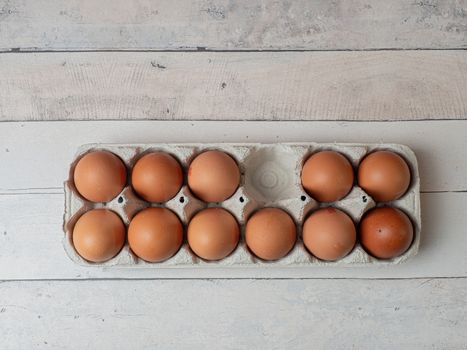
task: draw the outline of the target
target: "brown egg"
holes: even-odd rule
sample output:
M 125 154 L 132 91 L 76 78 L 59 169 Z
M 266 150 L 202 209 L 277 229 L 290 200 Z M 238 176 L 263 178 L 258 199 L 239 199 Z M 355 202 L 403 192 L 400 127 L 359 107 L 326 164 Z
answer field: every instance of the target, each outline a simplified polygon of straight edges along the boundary
M 76 165 L 74 171 L 74 183 L 79 193 L 86 199 L 93 202 L 108 202 L 117 196 L 123 189 L 126 183 L 126 169 L 124 164 L 119 157 L 108 151 L 93 151 L 83 156 Z
M 72 235 L 73 245 L 80 256 L 89 261 L 94 262 L 104 262 L 116 256 L 122 248 L 125 242 L 125 227 L 122 221 L 118 215 L 112 211 L 105 209 L 95 209 L 87 212 L 78 219 L 74 227 Z
M 334 151 L 321 151 L 308 158 L 303 167 L 301 177 L 303 187 L 312 197 L 321 202 L 333 202 L 341 199 L 349 193 L 353 185 L 354 179 L 353 169 L 346 157 L 339 153 Z
M 161 152 L 155 152 L 147 154 L 137 161 L 133 168 L 131 181 L 133 187 L 137 194 L 147 201 L 161 203 L 169 200 L 175 196 L 183 185 L 183 174 L 181 166 L 175 158 L 168 154 Z
M 361 243 L 368 253 L 378 258 L 384 259 L 388 259 L 396 257 L 402 254 L 410 247 L 414 235 L 412 223 L 405 213 L 398 209 L 390 207 L 383 207 L 371 210 L 365 215 L 361 221 L 359 230 Z
M 149 262 L 160 262 L 166 260 L 174 255 L 178 251 L 182 244 L 183 240 L 183 228 L 178 216 L 168 209 L 162 208 L 147 208 L 138 213 L 131 221 L 128 230 L 128 239 L 130 247 L 135 254 L 142 259 Z
M 224 258 L 231 254 L 238 244 L 240 236 L 240 231 L 239 226 L 235 218 L 227 210 L 220 208 L 209 208 L 201 211 L 196 214 L 189 223 L 187 235 L 189 246 L 196 255 L 206 260 L 219 260 Z
M 370 154 L 364 158 L 360 164 L 358 172 L 358 182 L 360 187 L 364 190 L 377 202 L 383 202 L 397 199 L 404 195 L 410 185 L 411 177 L 409 167 L 403 158 L 394 152 L 386 151 L 378 151 Z
M 293 247 L 296 241 L 296 227 L 294 222 L 288 213 L 278 208 L 266 208 L 258 211 L 248 220 L 246 227 L 246 231 L 245 235 L 246 243 L 250 250 L 258 257 L 264 260 L 277 260 L 287 255 Z
M 356 231 L 355 226 L 352 220 L 347 214 L 340 210 L 333 208 L 324 208 L 315 212 L 306 219 L 303 228 L 303 240 L 306 247 L 313 255 L 320 259 L 325 260 L 332 261 L 340 259 L 350 253 L 354 246 L 356 241 Z
M 206 151 L 197 156 L 192 162 L 189 168 L 188 175 L 188 184 L 192 192 L 200 199 L 207 202 L 221 202 L 232 196 L 235 192 L 239 185 L 240 179 L 240 171 L 237 164 L 233 158 L 224 152 L 218 151 Z

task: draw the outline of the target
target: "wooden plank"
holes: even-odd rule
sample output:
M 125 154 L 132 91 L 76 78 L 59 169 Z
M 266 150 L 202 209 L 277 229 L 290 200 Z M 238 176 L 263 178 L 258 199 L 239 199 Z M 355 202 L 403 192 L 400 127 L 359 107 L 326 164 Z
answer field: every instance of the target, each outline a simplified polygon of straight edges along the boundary
M 0 284 L 0 328 L 2 332 L 2 349 L 33 349 L 51 348 L 84 349 L 269 349 L 305 349 L 314 348 L 335 350 L 348 349 L 464 349 L 466 343 L 467 279 L 436 279 L 432 280 L 370 280 L 366 281 L 344 280 L 294 280 L 190 281 L 124 281 L 12 282 Z
M 229 142 L 332 141 L 349 142 L 356 141 L 405 143 L 414 149 L 419 159 L 422 187 L 425 192 L 441 191 L 446 193 L 426 193 L 422 195 L 423 238 L 421 251 L 417 258 L 401 266 L 384 269 L 326 269 L 298 270 L 288 269 L 265 273 L 264 277 L 357 277 L 361 278 L 424 277 L 454 277 L 467 275 L 465 227 L 466 178 L 467 121 L 357 122 L 188 122 L 126 121 L 94 122 L 48 122 L 0 123 L 0 161 L 2 168 L 0 175 L 0 242 L 0 279 L 75 278 L 118 278 L 194 277 L 193 271 L 187 270 L 174 272 L 170 270 L 143 271 L 90 269 L 76 266 L 67 258 L 61 245 L 63 205 L 63 182 L 67 176 L 69 165 L 79 145 L 92 142 L 115 143 L 173 142 L 197 142 L 222 141 Z M 197 277 L 225 277 L 225 272 L 217 270 L 195 270 Z M 254 277 L 258 274 L 242 271 L 229 272 L 229 277 Z
M 179 120 L 197 119 L 210 120 L 370 120 L 459 119 L 467 117 L 467 51 L 446 51 L 315 52 L 235 52 L 154 53 L 150 52 L 130 53 L 118 52 L 14 54 L 10 53 L 0 54 L 0 120 L 150 119 Z
M 421 190 L 426 192 L 441 191 L 467 191 L 467 121 L 426 121 L 392 122 L 256 122 L 192 121 L 188 122 L 146 121 L 118 121 L 68 122 L 50 122 L 0 123 L 0 163 L 2 167 L 0 174 L 0 193 L 62 192 L 64 180 L 68 177 L 69 165 L 72 161 L 79 146 L 88 143 L 139 143 L 170 142 L 261 142 L 265 143 L 278 142 L 366 142 L 401 143 L 410 146 L 415 152 L 418 158 L 421 177 Z
M 0 196 L 0 280 L 127 278 L 131 279 L 152 278 L 400 278 L 467 277 L 467 219 L 466 212 L 467 193 L 429 193 L 421 195 L 422 219 L 422 232 L 420 250 L 417 256 L 398 266 L 348 267 L 278 268 L 271 269 L 262 267 L 254 268 L 236 268 L 196 267 L 189 269 L 151 268 L 145 269 L 84 267 L 74 264 L 67 256 L 62 245 L 62 225 L 64 206 L 64 194 L 21 194 Z
M 95 1 L 91 0 L 56 0 L 42 3 L 32 0 L 9 0 L 0 2 L 0 50 L 61 50 L 134 49 L 138 50 L 195 49 L 199 47 L 210 49 L 262 50 L 267 49 L 289 49 L 326 50 L 400 48 L 466 48 L 466 20 L 467 6 L 465 0 L 412 1 L 394 0 L 389 2 L 384 0 L 288 1 L 243 0 L 234 2 L 226 0 L 197 0 L 191 1 L 175 0 L 143 1 L 131 2 L 120 0 Z

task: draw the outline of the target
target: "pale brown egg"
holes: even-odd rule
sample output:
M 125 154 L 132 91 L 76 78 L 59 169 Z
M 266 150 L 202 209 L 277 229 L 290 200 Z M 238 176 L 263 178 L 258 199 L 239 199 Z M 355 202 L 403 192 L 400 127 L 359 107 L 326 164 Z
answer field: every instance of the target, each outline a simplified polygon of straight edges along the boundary
M 259 258 L 270 261 L 281 259 L 289 253 L 295 244 L 296 240 L 296 226 L 290 215 L 283 210 L 278 208 L 266 208 L 258 211 L 247 221 L 245 237 L 248 248 Z
M 149 202 L 156 202 L 161 203 L 169 200 L 175 196 L 183 185 L 183 174 L 181 166 L 176 159 L 167 153 L 159 152 L 154 152 L 145 155 L 137 161 L 133 168 L 131 180 L 133 188 L 140 197 Z
M 75 167 L 73 177 L 75 186 L 79 193 L 86 199 L 93 202 L 106 202 L 110 201 L 118 195 L 123 189 L 126 184 L 127 174 L 125 166 L 121 159 L 112 153 L 107 151 L 93 151 L 84 155 L 78 162 Z
M 128 230 L 128 239 L 130 247 L 135 254 L 142 259 L 149 262 L 160 262 L 168 259 L 176 253 L 182 245 L 183 239 L 183 227 L 178 217 L 171 210 L 163 208 L 147 208 L 138 213 L 131 221 Z
M 378 151 L 370 154 L 361 161 L 358 172 L 358 182 L 360 187 L 364 190 L 377 202 L 383 202 L 395 200 L 403 196 L 409 187 L 411 179 L 410 169 L 404 159 L 396 153 L 388 151 Z
M 387 207 L 382 207 L 373 209 L 366 213 L 360 223 L 359 230 L 361 244 L 367 252 L 375 257 L 382 259 L 390 259 L 402 255 L 410 246 L 413 240 L 414 232 L 412 223 L 406 214 L 397 208 Z
M 240 236 L 240 231 L 239 226 L 235 218 L 227 210 L 220 208 L 208 208 L 197 213 L 191 220 L 188 226 L 187 236 L 189 245 L 193 252 L 198 256 L 206 260 L 219 260 L 228 256 L 234 251 L 238 244 Z
M 306 220 L 303 227 L 303 241 L 305 246 L 313 255 L 322 260 L 333 261 L 341 259 L 350 253 L 355 245 L 356 239 L 356 231 L 355 226 L 352 220 L 347 214 L 340 210 L 333 208 L 323 208 L 311 214 Z
M 191 191 L 200 199 L 206 202 L 220 202 L 226 200 L 234 194 L 240 183 L 240 171 L 238 165 L 232 157 L 225 153 L 220 151 L 213 150 L 204 152 L 197 156 L 190 165 L 188 173 L 188 184 Z
M 73 244 L 78 254 L 85 259 L 92 262 L 104 262 L 116 256 L 122 248 L 125 242 L 125 225 L 117 214 L 112 211 L 105 209 L 93 209 L 82 215 L 77 221 L 73 229 L 72 238 Z
M 354 179 L 354 174 L 352 166 L 345 156 L 335 151 L 321 151 L 309 157 L 303 166 L 301 177 L 303 187 L 312 197 L 321 202 L 333 202 L 341 199 L 349 193 L 353 185 Z

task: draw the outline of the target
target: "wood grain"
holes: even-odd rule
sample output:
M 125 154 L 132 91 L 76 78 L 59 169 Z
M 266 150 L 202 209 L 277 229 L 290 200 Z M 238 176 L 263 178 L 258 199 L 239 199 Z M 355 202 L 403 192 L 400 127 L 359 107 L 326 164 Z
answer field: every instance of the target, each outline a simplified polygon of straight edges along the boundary
M 41 349 L 56 348 L 79 349 L 271 349 L 308 349 L 312 346 L 319 349 L 400 349 L 464 349 L 466 343 L 467 279 L 362 281 L 350 280 L 259 280 L 227 281 L 210 280 L 198 281 L 104 281 L 9 282 L 0 284 L 0 328 L 2 332 L 2 349 Z
M 138 50 L 194 50 L 198 48 L 220 50 L 348 50 L 400 48 L 408 49 L 431 48 L 465 48 L 467 35 L 467 3 L 463 0 L 423 0 L 417 1 L 387 0 L 285 1 L 245 0 L 238 1 L 220 0 L 160 0 L 156 2 L 145 0 L 136 1 L 112 0 L 99 1 L 87 0 L 55 0 L 42 3 L 32 0 L 1 0 L 0 5 L 0 50 Z
M 261 277 L 380 278 L 446 277 L 467 276 L 467 252 L 465 204 L 467 200 L 467 181 L 465 175 L 467 171 L 467 121 L 356 122 L 296 122 L 148 121 L 68 121 L 64 122 L 0 122 L 0 162 L 2 166 L 0 177 L 0 280 L 31 279 L 140 278 L 203 278 L 226 277 L 226 271 L 213 269 L 169 270 L 94 269 L 77 266 L 68 259 L 61 244 L 64 206 L 63 182 L 68 176 L 68 169 L 78 147 L 87 143 L 207 142 L 289 142 L 297 141 L 403 143 L 411 147 L 418 157 L 422 191 L 422 241 L 419 255 L 405 264 L 388 268 L 342 268 L 286 269 L 255 271 L 229 270 L 228 277 Z
M 228 53 L 224 52 L 178 53 L 66 53 L 0 54 L 0 120 L 6 120 L 155 119 L 164 120 L 372 120 L 460 119 L 467 117 L 467 51 L 381 51 L 377 52 L 268 52 Z
M 14 194 L 0 196 L 0 280 L 72 279 L 121 278 L 135 279 L 148 278 L 338 278 L 404 278 L 467 277 L 467 217 L 465 213 L 467 193 L 429 193 L 421 195 L 422 221 L 422 228 L 420 250 L 418 254 L 401 265 L 386 266 L 344 267 L 303 267 L 267 268 L 263 267 L 239 268 L 205 267 L 183 268 L 161 268 L 156 265 L 146 269 L 83 267 L 75 264 L 68 257 L 62 245 L 63 229 L 64 195 L 60 193 Z
M 0 123 L 0 344 L 2 349 L 35 348 L 104 349 L 155 348 L 204 349 L 212 347 L 230 349 L 307 349 L 311 347 L 331 349 L 465 349 L 467 270 L 466 208 L 467 194 L 467 121 L 380 123 L 317 122 L 305 123 L 296 120 L 366 120 L 467 119 L 467 51 L 291 52 L 247 52 L 259 50 L 278 51 L 424 49 L 467 49 L 466 0 L 357 0 L 315 1 L 219 0 L 167 1 L 79 0 L 38 2 L 31 0 L 0 0 L 0 53 L 0 88 L 0 121 L 63 120 L 68 122 Z M 261 275 L 266 278 L 327 278 L 308 280 L 198 280 L 193 278 L 227 277 L 223 270 L 146 271 L 90 269 L 72 264 L 61 247 L 63 203 L 62 183 L 77 146 L 91 142 L 224 141 L 362 141 L 407 143 L 418 153 L 422 175 L 422 197 L 423 236 L 420 254 L 406 264 L 388 269 L 349 269 L 277 270 Z M 177 119 L 185 122 L 69 122 L 83 119 Z M 295 120 L 290 123 L 229 123 L 223 120 Z M 149 52 L 23 53 L 22 52 L 62 51 L 91 51 L 124 50 Z M 230 271 L 228 277 L 259 277 L 252 272 Z M 215 122 L 191 122 L 195 119 L 219 120 Z
M 467 121 L 356 122 L 211 122 L 118 121 L 67 122 L 0 122 L 0 139 L 4 148 L 0 149 L 0 161 L 3 170 L 0 174 L 0 242 L 0 279 L 73 278 L 120 278 L 194 277 L 193 271 L 174 271 L 169 270 L 137 271 L 117 269 L 106 270 L 83 268 L 73 264 L 66 256 L 61 244 L 64 205 L 63 182 L 68 177 L 68 168 L 79 145 L 93 142 L 112 143 L 178 142 L 279 142 L 283 141 L 360 142 L 391 142 L 408 144 L 418 157 L 421 176 L 422 198 L 422 249 L 417 258 L 401 266 L 384 269 L 329 269 L 295 270 L 289 269 L 266 272 L 262 277 L 348 277 L 370 278 L 411 277 L 452 277 L 467 276 L 465 216 L 467 157 Z M 217 270 L 196 271 L 196 277 L 225 277 L 225 272 Z M 257 272 L 229 271 L 229 277 L 257 277 Z
M 2 167 L 0 174 L 0 194 L 47 192 L 62 192 L 64 179 L 68 178 L 69 165 L 73 160 L 79 146 L 89 143 L 117 143 L 212 142 L 260 142 L 264 143 L 285 142 L 344 142 L 399 143 L 405 144 L 412 148 L 417 155 L 421 177 L 421 190 L 427 192 L 452 191 L 467 191 L 467 121 L 451 121 L 368 122 L 235 122 L 213 121 L 120 121 L 8 122 L 0 123 L 0 163 Z

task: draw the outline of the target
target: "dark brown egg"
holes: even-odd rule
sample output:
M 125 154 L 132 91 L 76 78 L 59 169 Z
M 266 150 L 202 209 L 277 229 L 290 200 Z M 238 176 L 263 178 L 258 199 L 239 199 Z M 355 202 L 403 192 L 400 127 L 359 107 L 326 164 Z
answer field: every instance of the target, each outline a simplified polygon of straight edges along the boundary
M 261 259 L 270 261 L 282 258 L 288 254 L 296 243 L 296 226 L 290 215 L 283 210 L 278 208 L 266 208 L 258 211 L 248 220 L 246 227 L 245 239 L 247 245 L 252 252 Z
M 126 169 L 121 159 L 112 153 L 107 151 L 94 151 L 84 155 L 77 163 L 74 170 L 74 184 L 79 193 L 86 199 L 93 202 L 106 202 L 110 201 L 118 195 L 123 189 L 126 183 Z
M 226 200 L 234 194 L 240 183 L 240 171 L 237 164 L 233 158 L 224 152 L 214 150 L 204 152 L 197 156 L 190 165 L 188 173 L 188 184 L 191 191 L 200 199 L 206 202 L 220 202 Z
M 188 226 L 187 236 L 189 245 L 193 252 L 200 257 L 206 260 L 219 260 L 224 258 L 231 254 L 238 244 L 240 236 L 240 231 L 239 226 L 235 218 L 227 210 L 220 208 L 208 208 L 199 212 L 193 217 Z
M 169 200 L 175 196 L 183 185 L 183 174 L 181 166 L 175 158 L 168 154 L 161 152 L 154 152 L 145 155 L 136 162 L 132 172 L 132 185 L 137 194 L 145 200 L 149 202 L 164 202 Z
M 312 197 L 321 202 L 333 202 L 343 198 L 349 193 L 353 185 L 354 179 L 354 174 L 352 166 L 345 156 L 335 151 L 321 151 L 310 156 L 303 166 L 301 177 L 303 187 Z
M 352 220 L 347 214 L 340 210 L 333 208 L 324 208 L 315 212 L 306 219 L 303 228 L 303 240 L 306 247 L 312 254 L 320 259 L 332 261 L 340 259 L 346 256 L 354 247 L 356 240 L 356 231 L 355 226 Z
M 390 259 L 401 255 L 409 248 L 413 240 L 414 232 L 412 224 L 407 215 L 398 209 L 390 207 L 383 207 L 370 210 L 363 218 L 360 223 L 359 231 L 361 244 L 367 252 L 375 257 L 383 259 Z
M 125 227 L 122 221 L 118 215 L 110 210 L 102 209 L 95 209 L 87 212 L 78 219 L 74 227 L 72 235 L 73 245 L 80 256 L 89 261 L 94 262 L 104 262 L 114 257 L 122 248 L 125 242 Z
M 131 221 L 128 230 L 128 239 L 130 247 L 135 254 L 142 259 L 149 262 L 160 262 L 168 259 L 176 253 L 182 245 L 183 239 L 183 227 L 178 217 L 171 210 L 163 208 L 147 208 L 138 213 Z
M 378 151 L 370 154 L 364 158 L 360 164 L 358 171 L 358 182 L 360 187 L 364 190 L 377 202 L 383 202 L 395 200 L 403 196 L 407 190 L 410 184 L 411 178 L 409 167 L 403 158 L 394 152 L 386 151 Z

